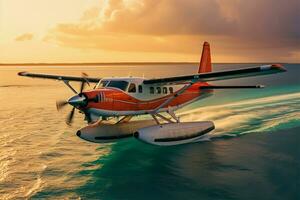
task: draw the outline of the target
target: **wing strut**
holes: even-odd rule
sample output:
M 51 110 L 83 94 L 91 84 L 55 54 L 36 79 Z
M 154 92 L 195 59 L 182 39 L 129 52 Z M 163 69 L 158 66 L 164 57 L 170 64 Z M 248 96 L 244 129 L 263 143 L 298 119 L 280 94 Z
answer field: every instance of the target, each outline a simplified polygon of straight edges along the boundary
M 177 97 L 184 92 L 193 85 L 193 83 L 189 83 L 182 88 L 176 92 L 169 98 L 154 110 L 149 113 L 151 115 L 158 125 L 160 125 L 160 123 L 158 119 L 156 118 L 158 117 L 170 123 L 178 123 L 180 122 L 178 117 L 175 115 L 174 111 L 169 108 L 171 107 L 168 107 L 168 111 L 167 112 L 175 121 L 175 122 L 158 113 L 159 109 L 160 109 L 167 105 L 173 100 Z
M 63 80 L 64 84 L 68 86 L 76 95 L 77 93 L 77 91 L 70 85 L 68 80 Z
M 153 111 L 152 113 L 157 113 L 158 110 L 162 108 L 168 104 L 174 99 L 184 92 L 185 91 L 194 84 L 192 83 L 190 83 L 186 85 L 182 88 L 176 92 L 168 99 L 154 110 Z

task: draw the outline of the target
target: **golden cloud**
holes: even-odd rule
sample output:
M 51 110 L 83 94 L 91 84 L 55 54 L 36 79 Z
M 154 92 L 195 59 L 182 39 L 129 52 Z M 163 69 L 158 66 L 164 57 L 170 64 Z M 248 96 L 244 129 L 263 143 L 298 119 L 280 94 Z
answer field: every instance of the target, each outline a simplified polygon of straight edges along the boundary
M 242 56 L 249 57 L 249 49 L 259 49 L 255 52 L 265 52 L 264 55 L 252 55 L 257 58 L 268 59 L 291 56 L 291 52 L 298 52 L 300 48 L 300 14 L 298 11 L 300 8 L 300 0 L 279 0 L 275 2 L 272 0 L 254 0 L 250 1 L 232 0 L 223 1 L 219 0 L 153 0 L 149 1 L 143 0 L 107 0 L 97 7 L 91 8 L 85 12 L 78 23 L 65 23 L 59 24 L 51 30 L 45 38 L 45 41 L 51 42 L 63 46 L 86 49 L 97 49 L 119 51 L 170 52 L 199 53 L 199 44 L 205 40 L 212 41 L 218 48 L 223 50 L 233 49 Z M 231 52 L 227 51 L 228 56 Z

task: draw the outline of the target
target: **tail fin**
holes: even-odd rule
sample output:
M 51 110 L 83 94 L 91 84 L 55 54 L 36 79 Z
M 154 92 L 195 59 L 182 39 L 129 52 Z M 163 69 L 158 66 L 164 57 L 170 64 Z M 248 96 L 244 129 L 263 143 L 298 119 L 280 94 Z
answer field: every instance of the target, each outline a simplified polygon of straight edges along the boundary
M 210 51 L 210 46 L 208 42 L 204 42 L 203 47 L 201 59 L 198 72 L 199 73 L 212 72 L 211 56 Z

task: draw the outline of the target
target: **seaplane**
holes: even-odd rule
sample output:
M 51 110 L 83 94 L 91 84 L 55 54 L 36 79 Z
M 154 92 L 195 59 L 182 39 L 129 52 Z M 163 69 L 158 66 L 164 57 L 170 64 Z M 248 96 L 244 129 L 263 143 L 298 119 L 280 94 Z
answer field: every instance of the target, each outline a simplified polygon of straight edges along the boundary
M 190 75 L 175 76 L 159 78 L 143 78 L 137 77 L 115 78 L 104 78 L 90 77 L 84 73 L 80 76 L 75 76 L 55 75 L 25 72 L 19 72 L 18 75 L 27 77 L 36 78 L 52 79 L 61 81 L 75 94 L 70 99 L 63 101 L 58 101 L 56 104 L 58 111 L 69 104 L 72 108 L 66 119 L 68 126 L 72 124 L 74 115 L 76 110 L 84 114 L 87 125 L 76 132 L 76 135 L 82 139 L 91 142 L 100 143 L 113 142 L 124 138 L 133 137 L 143 142 L 150 144 L 163 146 L 176 145 L 195 142 L 216 128 L 212 121 L 185 122 L 181 122 L 179 117 L 174 113 L 179 109 L 196 101 L 212 96 L 215 90 L 224 89 L 240 89 L 263 88 L 263 85 L 215 85 L 210 83 L 215 81 L 273 74 L 287 71 L 281 64 L 273 64 L 221 71 L 212 71 L 210 46 L 208 42 L 204 42 L 198 71 Z M 80 90 L 76 91 L 70 82 L 81 82 Z M 94 83 L 93 89 L 85 90 L 86 85 L 89 85 Z M 135 116 L 147 115 L 150 117 L 137 117 Z

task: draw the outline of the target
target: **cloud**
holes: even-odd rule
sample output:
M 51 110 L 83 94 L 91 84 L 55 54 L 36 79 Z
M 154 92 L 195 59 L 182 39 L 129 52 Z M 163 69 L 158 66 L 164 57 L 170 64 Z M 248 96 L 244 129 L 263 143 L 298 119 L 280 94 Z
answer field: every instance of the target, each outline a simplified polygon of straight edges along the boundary
M 118 33 L 152 35 L 179 35 L 212 34 L 216 34 L 232 32 L 234 27 L 232 21 L 226 16 L 222 16 L 221 8 L 217 1 L 212 0 L 188 0 L 184 1 L 178 0 L 154 0 L 150 1 L 120 0 L 106 0 L 101 9 L 96 8 L 92 8 L 86 11 L 81 19 L 93 19 L 93 21 L 88 20 L 84 20 L 78 23 L 70 24 L 59 24 L 56 28 L 58 32 L 78 34 L 86 34 L 90 35 L 97 34 Z
M 226 50 L 228 55 L 232 53 L 230 49 L 233 49 L 243 56 L 247 57 L 249 50 L 257 49 L 261 53 L 265 52 L 267 59 L 278 58 L 287 58 L 294 52 L 300 52 L 300 5 L 300 0 L 254 0 L 250 1 L 240 0 L 160 0 L 143 1 L 133 0 L 107 0 L 97 7 L 92 8 L 86 11 L 77 23 L 63 23 L 59 24 L 51 30 L 45 38 L 45 41 L 56 43 L 59 45 L 85 49 L 100 49 L 118 51 L 148 51 L 155 52 L 159 51 L 164 52 L 168 51 L 198 54 L 200 42 L 207 40 L 214 42 L 219 49 Z M 264 59 L 264 55 L 252 55 L 254 56 Z
M 21 35 L 20 35 L 15 38 L 15 41 L 19 42 L 28 41 L 32 40 L 34 36 L 33 34 L 29 33 L 25 33 Z
M 93 7 L 89 9 L 84 12 L 82 17 L 81 18 L 82 21 L 93 20 L 97 19 L 99 15 L 100 11 L 100 8 L 96 7 Z

